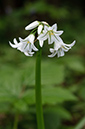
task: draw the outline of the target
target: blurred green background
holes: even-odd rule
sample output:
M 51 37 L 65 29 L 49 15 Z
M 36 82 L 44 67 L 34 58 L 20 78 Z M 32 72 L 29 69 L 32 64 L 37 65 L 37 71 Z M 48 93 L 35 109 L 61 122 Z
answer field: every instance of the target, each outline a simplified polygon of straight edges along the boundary
M 46 57 L 49 53 L 46 41 L 43 47 L 42 64 L 42 86 L 43 106 L 45 123 L 46 129 L 85 129 L 85 11 L 84 0 L 79 1 L 77 0 L 35 0 L 0 0 L 0 129 L 14 129 L 14 125 L 16 120 L 18 120 L 18 129 L 37 129 L 36 121 L 35 98 L 35 62 L 36 54 L 32 57 L 27 57 L 19 51 L 10 47 L 8 41 L 12 42 L 15 37 L 18 39 L 19 36 L 25 38 L 30 32 L 23 29 L 30 23 L 36 20 L 45 21 L 52 25 L 57 22 L 58 26 L 58 30 L 64 30 L 64 32 L 61 36 L 65 43 L 70 43 L 74 40 L 76 40 L 76 45 L 67 53 L 66 53 L 64 57 L 58 58 L 57 57 L 51 58 Z

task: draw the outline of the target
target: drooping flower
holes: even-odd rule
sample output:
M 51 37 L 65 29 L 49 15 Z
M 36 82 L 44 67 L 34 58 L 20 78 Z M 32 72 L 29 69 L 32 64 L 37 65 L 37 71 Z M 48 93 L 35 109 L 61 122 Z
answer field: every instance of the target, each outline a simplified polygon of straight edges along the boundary
M 44 29 L 42 33 L 39 35 L 37 39 L 42 41 L 46 41 L 44 40 L 48 39 L 48 44 L 51 44 L 56 41 L 57 42 L 61 41 L 60 40 L 60 37 L 59 36 L 64 32 L 62 31 L 57 31 L 57 24 L 54 24 L 52 27 L 44 25 Z
M 60 57 L 64 56 L 64 52 L 66 52 L 70 49 L 71 49 L 72 46 L 74 46 L 75 42 L 74 40 L 71 44 L 65 44 L 61 38 L 61 41 L 57 42 L 54 43 L 54 48 L 50 48 L 50 52 L 53 54 L 47 56 L 49 57 L 53 57 L 57 54 L 58 57 Z
M 32 34 L 29 35 L 29 36 L 24 39 L 23 39 L 19 37 L 19 42 L 20 40 L 19 44 L 15 38 L 14 39 L 14 43 L 13 45 L 10 41 L 9 44 L 12 46 L 10 47 L 16 48 L 22 52 L 27 56 L 33 56 L 34 52 L 32 52 L 32 50 L 37 51 L 39 50 L 35 47 L 34 42 L 35 36 Z

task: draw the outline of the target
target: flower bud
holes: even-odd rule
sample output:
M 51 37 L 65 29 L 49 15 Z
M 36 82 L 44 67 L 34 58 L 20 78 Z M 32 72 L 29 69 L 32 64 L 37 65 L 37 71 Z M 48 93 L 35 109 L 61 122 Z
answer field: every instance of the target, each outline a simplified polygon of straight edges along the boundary
M 37 21 L 35 21 L 33 22 L 27 26 L 26 25 L 25 30 L 30 30 L 36 28 L 39 24 L 39 22 Z

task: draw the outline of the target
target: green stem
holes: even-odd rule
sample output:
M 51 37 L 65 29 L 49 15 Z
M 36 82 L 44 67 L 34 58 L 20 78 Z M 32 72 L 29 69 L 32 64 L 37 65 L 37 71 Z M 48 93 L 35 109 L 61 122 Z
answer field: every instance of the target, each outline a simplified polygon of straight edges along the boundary
M 19 115 L 17 114 L 15 114 L 14 124 L 13 129 L 18 129 L 18 123 Z
M 36 59 L 36 68 L 35 81 L 36 85 L 35 83 L 35 90 L 36 94 L 35 92 L 36 96 L 36 109 L 37 119 L 37 123 L 38 129 L 44 129 L 44 122 L 43 115 L 42 102 L 41 88 L 41 47 L 39 47 L 39 51 L 37 52 Z

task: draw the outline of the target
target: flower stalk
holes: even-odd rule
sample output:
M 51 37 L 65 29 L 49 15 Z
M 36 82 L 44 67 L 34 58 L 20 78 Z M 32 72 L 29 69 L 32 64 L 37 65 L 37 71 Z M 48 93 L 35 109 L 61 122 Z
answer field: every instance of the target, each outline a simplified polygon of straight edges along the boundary
M 59 57 L 61 57 L 65 55 L 64 53 L 69 51 L 75 44 L 75 40 L 70 44 L 65 44 L 62 39 L 61 37 L 60 37 L 63 32 L 62 30 L 58 31 L 57 30 L 57 24 L 55 24 L 51 26 L 46 22 L 44 21 L 38 21 L 36 20 L 25 27 L 25 30 L 32 30 L 30 34 L 24 39 L 23 39 L 19 37 L 19 42 L 18 42 L 15 37 L 13 41 L 15 43 L 13 44 L 9 41 L 10 46 L 14 48 L 18 48 L 16 49 L 22 52 L 27 56 L 33 56 L 36 51 L 36 69 L 35 74 L 36 72 L 35 77 L 35 93 L 36 103 L 36 107 L 37 121 L 38 129 L 44 129 L 44 123 L 43 114 L 42 103 L 41 86 L 41 52 L 44 42 L 45 41 L 47 40 L 49 45 L 52 44 L 53 44 L 53 48 L 50 48 L 51 55 L 48 55 L 48 57 L 54 57 L 56 55 Z M 14 125 L 14 129 L 17 129 L 18 119 L 18 115 L 16 115 Z M 38 39 L 39 43 L 38 48 L 37 50 L 35 43 Z M 36 41 L 35 39 L 36 37 Z
M 41 50 L 42 52 L 40 45 L 39 47 L 39 51 L 37 51 L 36 56 L 36 65 L 35 78 L 35 89 L 36 103 L 36 108 L 37 122 L 38 129 L 44 129 L 44 125 L 43 112 L 42 103 L 42 99 L 41 86 Z
M 13 129 L 18 129 L 18 124 L 19 118 L 19 114 L 17 114 L 19 113 L 15 114 L 14 125 L 13 124 Z

